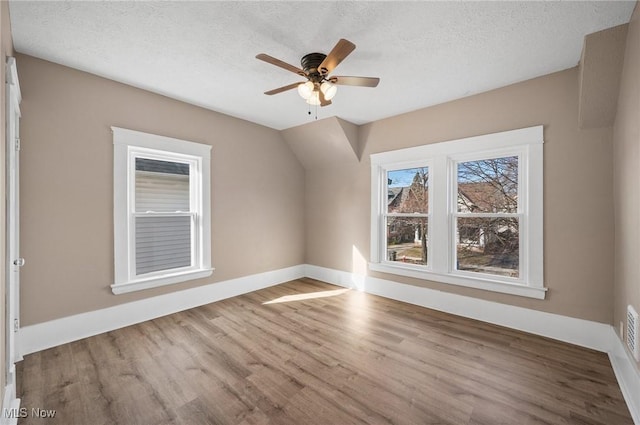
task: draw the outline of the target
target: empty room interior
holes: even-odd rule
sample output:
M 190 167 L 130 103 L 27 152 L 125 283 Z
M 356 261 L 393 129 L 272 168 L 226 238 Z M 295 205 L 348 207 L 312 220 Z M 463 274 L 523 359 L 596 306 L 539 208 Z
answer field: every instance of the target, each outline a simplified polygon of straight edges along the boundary
M 640 8 L 637 1 L 446 2 L 47 1 L 10 0 L 0 2 L 1 98 L 2 259 L 0 302 L 2 424 L 249 424 L 640 425 Z

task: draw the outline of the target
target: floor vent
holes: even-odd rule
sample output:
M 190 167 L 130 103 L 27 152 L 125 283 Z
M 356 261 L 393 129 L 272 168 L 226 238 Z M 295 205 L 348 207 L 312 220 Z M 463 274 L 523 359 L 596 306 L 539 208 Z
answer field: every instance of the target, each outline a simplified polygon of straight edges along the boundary
M 640 338 L 638 327 L 639 327 L 639 319 L 638 314 L 632 306 L 628 304 L 627 313 L 627 344 L 636 361 L 640 361 L 640 341 L 637 340 Z

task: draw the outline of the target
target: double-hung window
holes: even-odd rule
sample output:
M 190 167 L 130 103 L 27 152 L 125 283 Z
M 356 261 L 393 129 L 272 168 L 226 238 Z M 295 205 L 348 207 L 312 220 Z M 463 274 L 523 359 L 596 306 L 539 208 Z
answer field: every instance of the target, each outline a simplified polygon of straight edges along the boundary
M 114 233 L 115 279 L 112 289 L 115 294 L 154 287 L 208 276 L 212 273 L 210 253 L 210 146 L 186 141 L 113 127 L 114 141 Z
M 529 128 L 421 146 L 371 155 L 372 171 L 371 270 L 494 291 L 543 299 L 546 290 L 543 286 L 542 197 L 543 155 L 542 125 Z

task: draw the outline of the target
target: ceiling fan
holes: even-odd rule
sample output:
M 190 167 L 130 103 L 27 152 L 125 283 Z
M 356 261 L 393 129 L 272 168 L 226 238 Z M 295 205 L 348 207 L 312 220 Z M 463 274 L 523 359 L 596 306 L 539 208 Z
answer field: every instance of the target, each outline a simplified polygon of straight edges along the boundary
M 256 55 L 258 59 L 305 77 L 308 81 L 298 82 L 265 92 L 266 95 L 272 95 L 293 89 L 297 87 L 299 94 L 311 105 L 326 106 L 332 104 L 331 100 L 337 91 L 336 85 L 345 85 L 365 87 L 376 87 L 381 79 L 370 77 L 340 76 L 328 76 L 356 47 L 353 43 L 345 39 L 340 39 L 328 55 L 321 53 L 309 53 L 301 58 L 301 69 L 263 53 Z

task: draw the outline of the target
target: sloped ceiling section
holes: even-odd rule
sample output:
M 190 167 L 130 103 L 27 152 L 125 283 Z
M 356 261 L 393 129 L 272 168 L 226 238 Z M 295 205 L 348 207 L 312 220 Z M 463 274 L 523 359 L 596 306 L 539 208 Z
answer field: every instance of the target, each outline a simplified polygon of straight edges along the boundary
M 313 170 L 342 164 L 355 163 L 359 161 L 358 133 L 359 127 L 354 124 L 336 117 L 331 117 L 281 131 L 282 136 L 306 170 Z
M 624 24 L 585 36 L 580 66 L 579 124 L 581 128 L 592 128 L 605 127 L 613 125 L 617 109 L 618 96 L 627 36 L 628 24 Z

